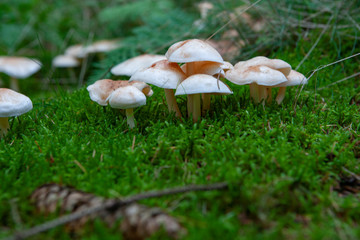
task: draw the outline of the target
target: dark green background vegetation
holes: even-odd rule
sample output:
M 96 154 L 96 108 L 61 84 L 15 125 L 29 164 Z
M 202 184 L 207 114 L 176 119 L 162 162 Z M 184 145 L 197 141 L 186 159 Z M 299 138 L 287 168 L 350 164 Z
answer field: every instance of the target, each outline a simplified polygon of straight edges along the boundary
M 188 229 L 187 239 L 359 239 L 360 208 L 358 190 L 360 184 L 351 186 L 353 194 L 346 195 L 339 193 L 339 184 L 359 173 L 360 146 L 359 129 L 360 80 L 357 76 L 330 86 L 330 84 L 359 72 L 359 57 L 354 57 L 317 71 L 304 88 L 290 88 L 282 105 L 271 104 L 264 107 L 251 103 L 248 87 L 229 84 L 235 94 L 212 99 L 211 112 L 195 125 L 188 119 L 177 120 L 168 114 L 162 90 L 153 86 L 154 95 L 147 100 L 147 105 L 137 109 L 135 113 L 137 127 L 129 131 L 124 114 L 109 107 L 104 108 L 91 101 L 85 88 L 68 81 L 67 71 L 51 69 L 51 60 L 69 45 L 119 37 L 124 47 L 106 54 L 104 59 L 92 56 L 85 78 L 87 84 L 104 77 L 118 79 L 107 72 L 111 66 L 128 58 L 144 53 L 164 54 L 171 43 L 190 38 L 206 38 L 228 22 L 231 13 L 246 1 L 224 0 L 213 1 L 214 8 L 205 20 L 202 28 L 192 24 L 200 18 L 195 1 L 156 0 L 119 1 L 72 1 L 6 0 L 0 2 L 0 55 L 16 55 L 39 58 L 43 64 L 42 70 L 30 78 L 20 82 L 21 91 L 33 99 L 34 109 L 25 115 L 10 120 L 11 129 L 8 135 L 0 141 L 0 237 L 4 237 L 16 230 L 35 225 L 55 216 L 42 216 L 36 213 L 27 198 L 35 188 L 45 183 L 54 182 L 68 185 L 105 197 L 119 197 L 150 190 L 190 184 L 203 184 L 226 180 L 231 186 L 229 191 L 186 194 L 145 201 L 146 205 L 164 208 Z M 259 32 L 255 31 L 240 17 L 229 24 L 212 39 L 223 40 L 225 30 L 234 29 L 239 35 L 230 39 L 236 46 L 241 40 L 245 43 L 238 54 L 229 60 L 233 63 L 260 55 L 283 59 L 295 67 L 305 59 L 298 70 L 308 77 L 316 69 L 359 52 L 360 18 L 360 1 L 285 0 L 281 1 L 264 0 L 247 12 L 255 19 L 265 20 L 265 27 Z M 73 237 L 58 227 L 33 239 L 119 239 L 119 232 L 96 222 Z M 14 222 L 10 206 L 10 200 L 15 200 L 23 225 Z M 180 97 L 178 101 L 183 114 L 186 110 L 186 98 Z M 4 88 L 8 85 L 9 78 L 1 73 Z

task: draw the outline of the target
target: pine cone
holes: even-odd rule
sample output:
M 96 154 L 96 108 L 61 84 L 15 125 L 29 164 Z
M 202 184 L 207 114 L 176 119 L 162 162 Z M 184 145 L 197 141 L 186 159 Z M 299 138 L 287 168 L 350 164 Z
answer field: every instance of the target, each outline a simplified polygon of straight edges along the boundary
M 186 233 L 176 219 L 156 208 L 150 208 L 134 203 L 129 205 L 119 207 L 115 204 L 112 205 L 116 207 L 94 213 L 91 215 L 83 217 L 77 221 L 72 222 L 67 225 L 72 230 L 77 230 L 82 227 L 85 223 L 97 217 L 101 218 L 107 225 L 112 226 L 120 219 L 122 219 L 120 229 L 123 234 L 125 239 L 138 240 L 148 238 L 161 229 L 171 238 L 177 238 L 181 234 Z M 61 214 L 68 212 L 74 212 L 84 210 L 91 207 L 99 206 L 113 202 L 119 202 L 115 199 L 106 199 L 68 187 L 62 186 L 55 184 L 45 184 L 34 191 L 31 196 L 31 200 L 35 203 L 37 209 L 41 212 L 48 213 L 52 213 L 59 210 Z

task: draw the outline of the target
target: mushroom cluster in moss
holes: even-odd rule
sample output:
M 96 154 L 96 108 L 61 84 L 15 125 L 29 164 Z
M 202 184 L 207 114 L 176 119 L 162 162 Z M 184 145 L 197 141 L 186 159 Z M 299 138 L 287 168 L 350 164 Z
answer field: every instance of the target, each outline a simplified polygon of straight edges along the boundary
M 280 104 L 284 97 L 284 88 L 287 86 L 291 86 L 306 83 L 304 75 L 292 70 L 291 65 L 280 59 L 270 59 L 266 57 L 260 56 L 246 61 L 242 61 L 235 64 L 234 68 L 227 71 L 225 75 L 225 78 L 238 85 L 250 85 L 250 95 L 253 99 L 255 103 L 263 103 L 272 101 L 272 88 L 278 87 L 282 88 L 279 91 L 277 98 L 277 102 Z
M 218 91 L 214 91 L 208 92 L 205 86 L 199 86 L 203 81 L 198 82 L 196 87 L 192 88 L 192 90 L 187 93 L 191 88 L 187 85 L 195 83 L 194 79 L 206 79 L 205 83 L 209 84 L 209 81 L 213 81 L 212 86 L 217 86 L 219 91 L 222 89 L 219 86 L 224 84 L 219 79 L 206 77 L 202 75 L 209 75 L 207 76 L 217 75 L 223 73 L 224 61 L 219 53 L 209 44 L 205 41 L 198 39 L 191 39 L 189 40 L 181 41 L 174 44 L 169 48 L 165 55 L 169 62 L 174 62 L 179 64 L 184 63 L 182 69 L 187 77 L 187 78 L 182 81 L 187 82 L 186 85 L 180 84 L 177 89 L 183 88 L 174 95 L 187 94 L 188 102 L 188 115 L 193 117 L 193 121 L 195 122 L 199 120 L 201 116 L 201 104 L 200 93 L 202 93 L 203 111 L 204 112 L 210 107 L 210 97 L 209 93 L 217 93 Z M 197 93 L 192 92 L 195 89 L 200 89 L 201 87 L 205 91 L 196 91 Z M 187 81 L 187 79 L 197 74 L 201 75 L 191 79 Z M 228 94 L 232 93 L 228 86 L 226 92 Z
M 33 108 L 32 101 L 26 96 L 13 90 L 4 88 L 0 88 L 0 137 L 6 135 L 6 132 L 7 134 L 9 128 L 10 128 L 8 120 L 9 117 L 18 116 L 23 114 L 29 111 Z

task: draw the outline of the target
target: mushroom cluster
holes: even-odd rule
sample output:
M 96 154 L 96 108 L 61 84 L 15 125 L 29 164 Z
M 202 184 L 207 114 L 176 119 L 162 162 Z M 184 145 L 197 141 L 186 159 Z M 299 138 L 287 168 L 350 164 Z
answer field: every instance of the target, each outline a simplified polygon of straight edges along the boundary
M 240 61 L 233 66 L 230 62 L 225 62 L 219 52 L 204 40 L 191 39 L 178 42 L 169 47 L 165 55 L 159 55 L 145 54 L 132 58 L 120 63 L 111 69 L 113 75 L 130 76 L 129 81 L 100 80 L 88 87 L 91 99 L 104 106 L 108 104 L 115 108 L 127 108 L 121 103 L 117 103 L 118 100 L 125 101 L 130 92 L 134 89 L 135 85 L 142 86 L 137 90 L 139 94 L 135 93 L 129 94 L 133 97 L 137 96 L 139 100 L 132 106 L 139 106 L 145 104 L 146 96 L 152 95 L 152 89 L 146 84 L 150 84 L 164 89 L 169 112 L 173 112 L 180 119 L 182 114 L 176 100 L 176 96 L 187 95 L 187 109 L 188 117 L 192 117 L 193 122 L 197 122 L 210 108 L 211 96 L 233 94 L 232 90 L 223 81 L 227 80 L 238 85 L 249 85 L 251 98 L 257 103 L 272 103 L 272 88 L 280 88 L 275 101 L 279 104 L 283 101 L 286 87 L 308 83 L 305 76 L 291 68 L 291 65 L 280 59 L 271 59 L 261 56 L 255 57 L 246 61 Z M 130 128 L 134 127 L 132 110 L 126 110 Z M 95 89 L 100 89 L 101 94 L 94 95 Z M 150 89 L 151 94 L 144 92 L 144 89 Z

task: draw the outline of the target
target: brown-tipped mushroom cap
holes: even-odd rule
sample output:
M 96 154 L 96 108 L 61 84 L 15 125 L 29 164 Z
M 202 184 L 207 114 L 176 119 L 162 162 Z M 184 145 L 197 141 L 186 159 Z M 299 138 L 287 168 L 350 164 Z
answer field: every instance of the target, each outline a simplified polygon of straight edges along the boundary
M 142 54 L 144 55 L 141 55 L 127 60 L 115 66 L 111 69 L 111 73 L 118 76 L 122 75 L 125 76 L 132 76 L 136 71 L 149 67 L 154 63 L 158 61 L 166 59 L 167 58 L 163 55 Z
M 160 87 L 166 89 L 176 89 L 179 83 L 186 78 L 186 76 L 179 66 L 178 64 L 169 62 L 166 60 L 162 60 L 155 63 L 149 67 L 138 71 L 131 77 L 129 81 L 135 80 L 155 85 L 155 86 Z
M 0 56 L 0 72 L 3 72 L 8 75 L 14 78 L 21 79 L 26 78 L 30 76 L 36 72 L 41 68 L 41 64 L 38 60 L 34 59 L 31 59 L 24 57 L 23 57 L 2 56 L 1 58 Z
M 131 83 L 125 80 L 119 80 L 115 81 L 110 79 L 102 79 L 104 80 L 99 80 L 97 81 L 93 84 L 88 86 L 87 89 L 89 93 L 91 100 L 96 102 L 100 105 L 104 106 L 108 105 L 108 101 L 107 100 L 110 94 L 117 89 L 121 87 L 130 86 L 136 87 L 138 90 L 142 91 L 144 95 L 150 96 L 154 93 L 153 92 L 150 87 L 150 86 L 142 82 L 136 81 L 131 82 Z
M 70 55 L 59 55 L 54 58 L 52 62 L 52 65 L 57 68 L 69 68 L 76 67 L 80 65 L 80 62 L 74 57 Z
M 228 86 L 221 81 L 212 76 L 205 74 L 196 74 L 189 77 L 182 82 L 181 83 L 178 87 L 176 91 L 175 95 L 193 94 L 206 93 L 211 93 L 228 94 L 232 94 L 232 92 Z
M 165 55 L 170 62 L 185 63 L 189 62 L 206 61 L 216 62 L 223 63 L 223 59 L 217 50 L 216 50 L 209 44 L 205 41 L 197 39 L 191 39 L 189 40 L 181 41 L 174 44 L 169 48 Z
M 146 105 L 146 96 L 140 90 L 133 86 L 125 86 L 117 89 L 110 94 L 107 100 L 112 108 L 123 109 L 128 109 Z
M 236 68 L 226 71 L 225 78 L 234 83 L 238 85 L 244 85 L 248 84 L 255 83 L 262 86 L 274 86 L 278 84 L 286 82 L 287 80 L 285 76 L 282 72 L 278 71 L 266 66 L 247 66 L 249 67 Z
M 290 73 L 291 69 L 291 65 L 282 60 L 278 59 L 270 59 L 266 57 L 262 56 L 257 56 L 259 57 L 255 57 L 246 61 L 241 61 L 234 65 L 234 68 L 246 68 L 250 66 L 266 66 L 273 69 L 277 70 L 281 72 L 286 76 Z
M 287 81 L 276 86 L 277 87 L 281 87 L 294 86 L 303 84 L 307 84 L 307 78 L 302 74 L 294 70 L 291 70 L 290 74 L 287 77 Z
M 28 97 L 24 95 L 9 89 L 4 88 L 0 88 L 0 117 L 7 117 L 18 116 L 23 114 L 29 111 L 33 108 L 32 101 Z

